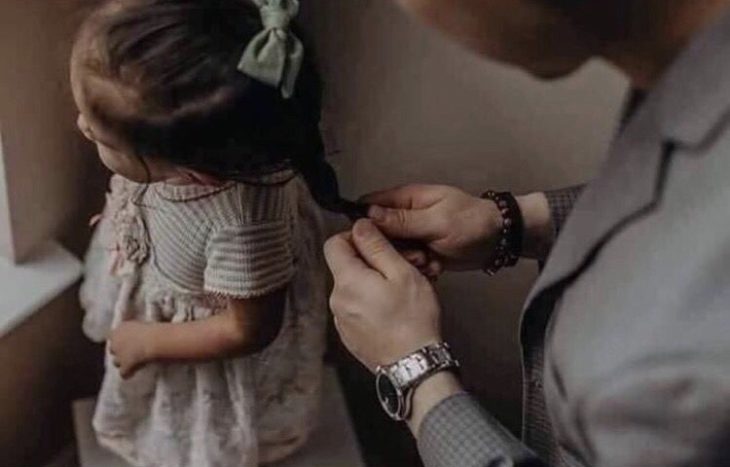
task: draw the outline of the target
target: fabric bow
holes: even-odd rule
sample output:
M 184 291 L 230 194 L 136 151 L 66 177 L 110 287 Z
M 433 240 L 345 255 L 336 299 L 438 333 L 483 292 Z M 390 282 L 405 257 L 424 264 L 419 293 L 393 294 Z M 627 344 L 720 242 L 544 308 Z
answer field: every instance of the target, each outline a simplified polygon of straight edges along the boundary
M 260 9 L 264 30 L 255 36 L 246 48 L 237 68 L 245 74 L 272 87 L 281 88 L 282 95 L 286 99 L 292 97 L 304 57 L 304 47 L 301 41 L 291 32 L 290 25 L 299 12 L 299 0 L 252 0 Z

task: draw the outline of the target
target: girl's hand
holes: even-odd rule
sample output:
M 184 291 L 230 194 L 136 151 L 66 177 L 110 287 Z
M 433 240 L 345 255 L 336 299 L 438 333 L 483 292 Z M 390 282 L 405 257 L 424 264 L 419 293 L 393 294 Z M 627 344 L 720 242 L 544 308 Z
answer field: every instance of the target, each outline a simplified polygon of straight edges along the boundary
M 113 357 L 113 364 L 118 368 L 122 378 L 127 379 L 131 378 L 140 369 L 152 360 L 151 355 L 150 346 L 151 340 L 150 333 L 152 325 L 136 321 L 127 321 L 122 323 L 113 331 L 109 340 L 109 350 Z

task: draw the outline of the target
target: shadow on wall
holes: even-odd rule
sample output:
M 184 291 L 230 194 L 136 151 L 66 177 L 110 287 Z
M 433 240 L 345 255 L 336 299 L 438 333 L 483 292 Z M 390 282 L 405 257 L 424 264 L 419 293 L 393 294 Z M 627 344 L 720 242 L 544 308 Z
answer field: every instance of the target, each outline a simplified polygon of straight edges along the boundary
M 597 169 L 616 126 L 616 118 L 625 93 L 625 81 L 607 66 L 595 62 L 570 79 L 543 85 L 522 74 L 476 57 L 405 16 L 391 0 L 309 0 L 303 3 L 304 26 L 313 42 L 325 82 L 327 98 L 324 126 L 327 142 L 346 194 L 354 198 L 368 191 L 411 182 L 448 183 L 477 194 L 492 188 L 521 192 L 565 186 L 588 180 Z M 519 430 L 521 392 L 517 326 L 521 305 L 537 271 L 529 262 L 492 280 L 481 274 L 448 275 L 438 284 L 445 311 L 445 328 L 464 367 L 464 380 L 490 410 L 515 431 Z M 366 441 L 385 436 L 402 437 L 391 445 L 402 446 L 403 432 L 389 433 L 389 425 L 371 410 L 358 410 L 357 406 L 372 407 L 373 388 L 352 390 L 351 402 L 365 419 L 359 421 L 361 437 Z M 389 454 L 383 445 L 372 444 L 368 450 L 376 466 L 407 465 L 408 455 Z M 371 384 L 363 375 L 351 384 Z

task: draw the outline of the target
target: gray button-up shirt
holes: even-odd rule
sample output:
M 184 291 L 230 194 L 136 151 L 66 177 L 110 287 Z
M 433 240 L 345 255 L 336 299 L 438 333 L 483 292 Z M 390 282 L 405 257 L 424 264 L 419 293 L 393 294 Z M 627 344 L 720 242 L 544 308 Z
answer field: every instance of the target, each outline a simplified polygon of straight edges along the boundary
M 445 400 L 428 414 L 419 433 L 419 447 L 427 467 L 487 467 L 541 465 L 623 467 L 730 466 L 730 206 L 730 15 L 701 32 L 680 56 L 622 130 L 599 176 L 582 191 L 563 227 L 545 267 L 525 306 L 521 335 L 524 363 L 525 416 L 523 442 L 514 438 L 464 393 Z M 554 209 L 572 205 L 575 191 L 549 195 Z M 564 217 L 558 211 L 555 218 L 559 227 Z

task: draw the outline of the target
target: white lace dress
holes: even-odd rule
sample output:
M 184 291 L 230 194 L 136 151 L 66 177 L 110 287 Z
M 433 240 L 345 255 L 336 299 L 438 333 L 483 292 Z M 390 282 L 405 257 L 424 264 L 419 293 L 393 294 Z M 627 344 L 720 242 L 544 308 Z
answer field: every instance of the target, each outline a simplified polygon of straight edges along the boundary
M 326 317 L 326 274 L 321 254 L 323 236 L 320 215 L 302 181 L 285 173 L 266 180 L 267 186 L 232 183 L 217 187 L 155 184 L 145 187 L 114 176 L 108 201 L 87 257 L 86 278 L 80 295 L 86 312 L 84 330 L 91 339 L 104 342 L 113 326 L 125 320 L 181 323 L 208 318 L 223 309 L 226 296 L 250 298 L 288 287 L 283 329 L 272 345 L 258 355 L 200 363 L 154 363 L 142 368 L 131 380 L 123 380 L 107 355 L 106 371 L 93 422 L 99 441 L 134 465 L 148 467 L 251 467 L 285 458 L 302 446 L 316 423 L 320 391 Z

